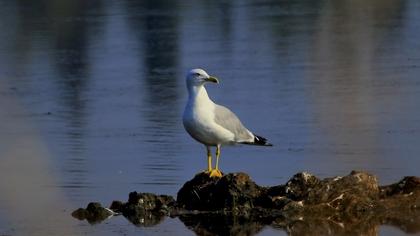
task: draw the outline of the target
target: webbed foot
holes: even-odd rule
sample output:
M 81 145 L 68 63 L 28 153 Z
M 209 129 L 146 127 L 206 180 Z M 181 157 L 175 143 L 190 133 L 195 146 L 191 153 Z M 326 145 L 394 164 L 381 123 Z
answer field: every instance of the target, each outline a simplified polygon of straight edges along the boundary
M 221 171 L 217 169 L 214 169 L 209 172 L 209 176 L 213 178 L 213 177 L 220 178 L 224 175 L 222 173 Z M 207 171 L 206 173 L 208 173 Z

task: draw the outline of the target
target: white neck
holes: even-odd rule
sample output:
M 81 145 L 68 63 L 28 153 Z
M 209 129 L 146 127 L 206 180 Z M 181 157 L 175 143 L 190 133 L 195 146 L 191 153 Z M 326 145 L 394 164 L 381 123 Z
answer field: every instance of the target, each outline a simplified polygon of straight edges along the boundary
M 198 85 L 200 86 L 188 86 L 189 98 L 189 102 L 198 103 L 213 103 L 209 97 L 207 92 L 204 86 L 202 85 Z M 191 104 L 189 105 L 193 105 L 195 104 Z

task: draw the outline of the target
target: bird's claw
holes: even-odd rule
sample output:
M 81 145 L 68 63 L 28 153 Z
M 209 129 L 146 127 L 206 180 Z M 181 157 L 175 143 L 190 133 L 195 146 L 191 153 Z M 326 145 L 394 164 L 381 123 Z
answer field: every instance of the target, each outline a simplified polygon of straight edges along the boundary
M 210 170 L 205 170 L 204 173 L 208 175 L 210 176 L 208 177 L 215 178 L 221 178 L 223 175 L 221 171 L 217 169 L 212 169 Z
M 221 171 L 217 169 L 215 169 L 211 170 L 210 172 L 208 172 L 210 177 L 212 177 L 221 178 L 223 175 Z

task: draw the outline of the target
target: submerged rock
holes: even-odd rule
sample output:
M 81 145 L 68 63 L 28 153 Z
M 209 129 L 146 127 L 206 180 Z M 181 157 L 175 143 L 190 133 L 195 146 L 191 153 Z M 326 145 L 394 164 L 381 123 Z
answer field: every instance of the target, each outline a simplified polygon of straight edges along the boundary
M 133 192 L 129 194 L 128 202 L 113 201 L 109 209 L 122 214 L 135 225 L 142 226 L 150 226 L 155 225 L 162 221 L 166 216 L 179 217 L 186 226 L 198 234 L 213 235 L 251 235 L 256 233 L 266 225 L 286 230 L 293 234 L 303 234 L 307 232 L 319 234 L 349 234 L 355 232 L 368 235 L 377 233 L 377 225 L 384 224 L 395 225 L 407 232 L 413 233 L 420 232 L 420 177 L 406 177 L 397 183 L 385 186 L 379 186 L 376 177 L 368 173 L 353 171 L 348 176 L 320 179 L 308 173 L 298 173 L 283 185 L 267 187 L 257 185 L 247 174 L 243 173 L 228 174 L 220 178 L 211 178 L 206 174 L 202 173 L 198 174 L 192 179 L 184 184 L 177 194 L 177 201 L 172 196 Z M 79 219 L 86 219 L 90 222 L 97 222 L 107 217 L 101 206 L 95 203 L 91 203 L 86 210 L 80 209 L 74 212 L 73 216 Z M 98 220 L 94 220 L 94 216 L 98 216 Z
M 161 222 L 169 213 L 171 208 L 173 208 L 175 201 L 173 197 L 165 195 L 157 195 L 150 193 L 143 193 L 131 192 L 127 203 L 119 203 L 115 201 L 111 205 L 111 209 L 113 208 L 120 212 L 131 222 L 136 225 L 143 226 L 152 226 L 157 224 Z
M 96 202 L 91 202 L 93 203 L 89 203 L 86 209 L 80 208 L 76 210 L 72 213 L 72 216 L 80 220 L 85 220 L 85 219 L 91 224 L 99 223 L 106 219 L 112 215 L 113 215 L 113 212 L 101 206 L 101 204 Z

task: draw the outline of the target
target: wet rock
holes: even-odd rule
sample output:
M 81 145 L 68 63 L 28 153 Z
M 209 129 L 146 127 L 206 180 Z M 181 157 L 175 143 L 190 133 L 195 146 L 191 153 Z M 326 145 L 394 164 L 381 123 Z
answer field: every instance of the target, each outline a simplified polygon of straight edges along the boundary
M 353 171 L 348 175 L 343 177 L 327 178 L 321 181 L 309 190 L 307 196 L 302 200 L 307 209 L 317 212 L 322 213 L 326 216 L 333 214 L 339 213 L 343 215 L 347 214 L 356 215 L 373 209 L 378 198 L 379 190 L 378 183 L 376 177 L 367 173 Z
M 101 222 L 113 214 L 112 211 L 109 210 L 101 206 L 101 204 L 96 202 L 91 202 L 93 203 L 89 203 L 86 209 L 80 208 L 76 210 L 72 213 L 72 216 L 80 220 L 85 220 L 85 219 L 91 224 L 99 223 Z
M 349 235 L 354 234 L 377 235 L 378 225 L 384 224 L 397 226 L 405 232 L 416 233 L 420 232 L 420 177 L 406 177 L 397 183 L 385 186 L 379 186 L 376 177 L 366 172 L 353 171 L 348 176 L 320 179 L 308 173 L 298 173 L 284 184 L 270 187 L 258 186 L 246 173 L 238 173 L 228 174 L 220 178 L 211 178 L 206 174 L 202 173 L 198 174 L 192 179 L 184 184 L 177 194 L 177 200 L 170 196 L 134 192 L 130 193 L 127 202 L 114 201 L 110 207 L 114 212 L 118 212 L 125 216 L 129 221 L 138 226 L 150 226 L 158 224 L 167 216 L 178 217 L 189 228 L 200 235 L 252 235 L 257 233 L 266 225 L 287 231 L 289 234 L 306 235 Z M 78 209 L 72 215 L 79 219 L 86 219 L 90 222 L 97 222 L 110 216 L 99 203 L 90 203 L 86 209 Z
M 413 233 L 420 233 L 420 212 L 419 208 L 420 186 L 419 178 L 413 177 L 407 177 L 395 184 L 379 188 L 377 177 L 365 172 L 352 171 L 348 176 L 320 179 L 308 173 L 299 173 L 293 176 L 286 184 L 270 187 L 262 187 L 257 185 L 244 173 L 226 175 L 220 179 L 207 178 L 200 174 L 196 176 L 182 187 L 178 194 L 178 203 L 183 207 L 193 210 L 198 210 L 199 214 L 179 216 L 181 220 L 188 227 L 199 235 L 230 235 L 235 233 L 252 235 L 258 232 L 265 224 L 284 230 L 293 235 L 378 235 L 378 226 L 383 224 L 394 225 L 406 232 Z M 254 225 L 246 229 L 245 225 Z M 238 228 L 243 231 L 231 231 Z
M 380 189 L 382 198 L 387 197 L 389 197 L 398 194 L 409 194 L 416 191 L 419 191 L 420 182 L 420 178 L 419 177 L 411 176 L 407 176 L 397 183 L 386 186 L 382 186 Z
M 211 211 L 232 211 L 236 214 L 251 214 L 257 208 L 261 208 L 265 210 L 282 210 L 284 214 L 290 215 L 305 212 L 328 214 L 336 214 L 337 212 L 345 214 L 355 214 L 373 209 L 375 201 L 379 198 L 379 189 L 376 177 L 364 172 L 358 172 L 354 171 L 349 175 L 342 177 L 329 178 L 322 180 L 308 173 L 299 173 L 292 177 L 286 184 L 267 188 L 259 186 L 252 181 L 249 176 L 244 173 L 229 174 L 219 178 L 211 178 L 204 174 L 199 174 L 185 184 L 178 193 L 177 202 L 180 207 L 190 210 Z
M 259 186 L 251 180 L 249 176 L 244 173 L 227 174 L 221 178 L 211 178 L 206 174 L 202 173 L 196 175 L 193 179 L 184 184 L 184 185 L 179 191 L 177 197 L 177 202 L 180 207 L 189 210 L 214 211 L 234 211 L 240 213 L 245 213 L 254 207 L 256 202 L 260 196 L 265 190 L 265 188 Z
M 123 208 L 125 204 L 123 202 L 119 201 L 113 201 L 110 206 L 109 208 L 116 213 L 122 213 Z
M 376 209 L 379 214 L 387 215 L 391 218 L 397 219 L 404 218 L 415 213 L 419 214 L 418 215 L 417 219 L 420 219 L 420 178 L 411 176 L 412 177 L 406 177 L 397 183 L 385 186 L 380 187 L 379 199 L 376 203 Z M 420 224 L 417 224 L 417 228 L 420 232 Z
M 144 193 L 130 192 L 128 201 L 126 205 L 132 205 L 142 209 L 142 210 L 149 211 L 166 211 L 168 210 L 168 206 L 171 206 L 175 204 L 175 200 L 172 196 L 164 195 L 157 195 L 150 193 Z M 124 208 L 123 206 L 123 210 L 124 212 Z
M 157 195 L 150 193 L 143 193 L 131 192 L 127 203 L 120 205 L 117 203 L 114 204 L 115 206 L 120 208 L 122 214 L 131 222 L 136 225 L 143 226 L 150 226 L 155 225 L 162 221 L 165 216 L 169 215 L 169 210 L 175 205 L 175 201 L 173 197 L 165 195 Z
M 288 199 L 296 201 L 300 201 L 306 199 L 311 191 L 316 187 L 318 187 L 320 183 L 320 180 L 316 177 L 315 176 L 305 172 L 301 172 L 303 173 L 298 173 L 291 178 L 285 185 L 284 189 L 284 193 L 280 193 L 280 195 L 285 195 Z

